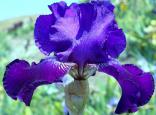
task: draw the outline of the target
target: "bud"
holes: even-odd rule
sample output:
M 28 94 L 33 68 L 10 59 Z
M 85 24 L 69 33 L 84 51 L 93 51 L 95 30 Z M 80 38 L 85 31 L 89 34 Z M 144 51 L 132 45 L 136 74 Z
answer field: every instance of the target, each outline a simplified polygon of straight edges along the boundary
M 88 64 L 82 67 L 81 67 L 76 64 L 74 65 L 73 65 L 69 73 L 74 79 L 74 81 L 73 81 L 67 85 L 65 87 L 65 102 L 67 107 L 68 107 L 70 115 L 82 115 L 86 104 L 88 99 L 89 93 L 89 86 L 88 79 L 90 76 L 94 76 L 96 72 L 97 68 L 98 67 L 94 64 Z
M 89 91 L 89 84 L 87 79 L 85 80 L 75 80 L 69 84 L 65 87 L 65 102 L 69 110 L 70 115 L 82 115 L 86 104 L 88 99 Z

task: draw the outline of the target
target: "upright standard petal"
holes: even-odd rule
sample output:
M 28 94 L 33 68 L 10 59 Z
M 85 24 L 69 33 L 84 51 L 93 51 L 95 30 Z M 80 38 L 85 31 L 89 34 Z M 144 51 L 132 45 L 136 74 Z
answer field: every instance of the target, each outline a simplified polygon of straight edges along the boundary
M 123 66 L 117 65 L 111 65 L 103 66 L 105 65 L 100 65 L 99 70 L 100 72 L 104 72 L 108 74 L 109 75 L 113 76 L 119 83 L 121 87 L 122 91 L 122 95 L 117 107 L 116 111 L 114 111 L 118 114 L 124 113 L 127 112 L 135 112 L 137 111 L 139 106 L 142 106 L 146 104 L 150 99 L 154 91 L 154 80 L 151 74 L 150 73 L 146 73 L 142 71 L 142 70 L 135 66 L 131 64 L 126 64 L 128 65 L 121 65 Z
M 113 13 L 114 6 L 109 2 L 96 2 L 84 3 L 78 4 L 74 3 L 69 6 L 67 6 L 65 2 L 58 2 L 60 3 L 55 3 L 49 6 L 50 10 L 52 11 L 52 15 L 44 15 L 46 16 L 41 15 L 37 20 L 35 26 L 35 40 L 38 46 L 44 54 L 49 54 L 52 52 L 54 52 L 59 61 L 66 62 L 74 62 L 79 65 L 83 65 L 87 63 L 105 63 L 111 58 L 117 58 L 121 52 L 125 49 L 126 43 L 125 36 L 123 32 L 118 26 L 115 20 L 114 11 Z
M 107 2 L 100 2 L 99 5 L 96 1 L 92 3 L 87 3 L 81 4 L 79 5 L 80 9 L 80 28 L 77 35 L 77 40 L 72 52 L 70 56 L 69 57 L 69 61 L 73 61 L 81 65 L 88 63 L 106 63 L 108 62 L 110 58 L 117 58 L 121 52 L 125 49 L 126 45 L 126 41 L 125 36 L 122 30 L 118 28 L 113 11 L 113 7 Z
M 36 44 L 38 46 L 42 53 L 49 55 L 50 53 L 55 52 L 55 53 L 59 52 L 63 52 L 67 50 L 71 47 L 72 47 L 73 40 L 75 37 L 77 33 L 79 26 L 78 22 L 78 18 L 76 18 L 77 15 L 76 4 L 72 4 L 71 6 L 67 7 L 66 3 L 62 1 L 62 2 L 51 4 L 53 5 L 49 5 L 49 9 L 54 13 L 47 15 L 42 15 L 37 18 L 35 25 L 34 35 Z
M 56 18 L 57 17 L 63 17 L 65 13 L 66 7 L 67 9 L 67 4 L 65 2 L 61 1 L 62 2 L 51 4 L 53 5 L 49 5 L 49 9 L 52 11 Z
M 17 98 L 22 101 L 28 106 L 29 106 L 33 95 L 34 90 L 39 86 L 41 85 L 54 83 L 55 82 L 60 82 L 62 77 L 69 71 L 70 67 L 69 65 L 66 65 L 56 61 L 57 60 L 51 59 L 47 59 L 43 60 L 39 63 L 38 64 L 32 63 L 32 65 L 28 65 L 30 64 L 26 61 L 17 59 L 7 65 L 3 80 L 3 84 L 7 94 L 12 98 L 16 100 Z
M 56 19 L 53 14 L 49 15 L 42 15 L 38 17 L 35 24 L 34 35 L 36 45 L 38 46 L 41 51 L 42 52 L 47 55 L 48 55 L 52 52 L 58 52 L 63 51 L 67 49 L 71 46 L 71 41 L 67 39 L 64 38 L 66 38 L 65 36 L 61 34 L 57 34 L 57 30 L 54 28 L 52 28 L 52 25 L 55 23 Z M 51 39 L 55 37 L 56 39 L 52 40 L 54 39 Z M 52 34 L 54 34 L 54 36 L 52 37 Z

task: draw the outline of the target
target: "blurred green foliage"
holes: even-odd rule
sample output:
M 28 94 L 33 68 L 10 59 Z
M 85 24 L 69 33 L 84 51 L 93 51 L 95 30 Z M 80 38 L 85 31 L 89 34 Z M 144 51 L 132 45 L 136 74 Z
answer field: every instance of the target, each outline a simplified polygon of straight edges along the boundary
M 126 34 L 127 40 L 127 48 L 125 52 L 119 58 L 122 63 L 133 63 L 139 66 L 146 71 L 151 71 L 155 77 L 156 75 L 156 0 L 113 0 L 113 4 L 116 6 L 115 11 L 116 16 L 119 26 L 123 29 Z M 22 103 L 18 101 L 14 101 L 7 96 L 4 90 L 2 84 L 2 80 L 0 82 L 0 115 L 62 115 L 63 113 L 64 94 L 62 88 L 59 88 L 55 85 L 43 86 L 38 88 L 35 92 L 32 101 L 31 106 L 27 107 Z M 33 39 L 33 33 L 34 23 L 33 19 L 31 19 L 22 24 L 22 26 L 12 29 L 12 25 L 6 29 L 0 30 L 0 78 L 2 79 L 5 70 L 5 67 L 8 63 L 17 58 L 28 60 L 30 62 L 34 61 L 38 62 L 43 56 L 35 45 Z M 119 86 L 113 78 L 100 73 L 97 73 L 96 77 L 90 79 L 90 97 L 85 111 L 85 115 L 113 115 L 114 110 L 119 99 L 121 95 L 121 91 Z M 145 106 L 140 108 L 140 110 L 136 113 L 132 113 L 135 115 L 156 115 L 156 98 L 154 94 L 150 102 Z M 2 27 L 0 24 L 0 28 Z

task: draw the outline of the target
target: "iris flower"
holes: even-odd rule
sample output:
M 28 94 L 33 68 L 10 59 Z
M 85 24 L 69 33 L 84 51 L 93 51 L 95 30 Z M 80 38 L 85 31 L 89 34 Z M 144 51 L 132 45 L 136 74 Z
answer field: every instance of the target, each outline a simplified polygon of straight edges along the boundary
M 34 37 L 36 45 L 40 50 L 43 53 L 49 57 L 41 60 L 38 64 L 34 62 L 31 64 L 24 60 L 17 59 L 7 65 L 3 81 L 4 88 L 7 94 L 14 100 L 18 99 L 23 102 L 29 107 L 33 94 L 34 90 L 39 86 L 52 83 L 61 82 L 63 77 L 67 74 L 70 74 L 76 80 L 86 80 L 91 76 L 95 75 L 96 71 L 102 72 L 114 77 L 119 84 L 122 90 L 122 95 L 118 104 L 115 112 L 119 114 L 127 112 L 136 112 L 138 109 L 138 107 L 145 105 L 150 99 L 154 91 L 154 82 L 153 78 L 151 74 L 142 70 L 133 64 L 129 64 L 121 65 L 117 59 L 124 50 L 126 46 L 126 39 L 123 30 L 119 28 L 115 19 L 114 10 L 114 6 L 110 2 L 106 2 L 94 1 L 95 2 L 81 3 L 82 4 L 73 3 L 69 6 L 64 2 L 60 2 L 49 5 L 49 9 L 50 9 L 52 13 L 47 15 L 40 15 L 37 19 L 35 25 L 34 33 Z M 49 56 L 50 54 L 54 54 L 53 56 Z

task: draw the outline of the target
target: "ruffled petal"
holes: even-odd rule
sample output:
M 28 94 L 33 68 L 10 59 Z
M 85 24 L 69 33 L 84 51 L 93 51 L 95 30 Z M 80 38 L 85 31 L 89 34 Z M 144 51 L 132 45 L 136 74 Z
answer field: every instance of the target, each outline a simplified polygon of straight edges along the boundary
M 97 3 L 97 0 L 92 0 L 91 2 L 98 5 L 105 4 L 105 7 L 109 10 L 113 12 L 114 8 L 114 5 L 111 4 L 110 0 L 99 0 Z
M 67 4 L 65 2 L 61 1 L 62 2 L 51 4 L 53 5 L 49 5 L 49 9 L 52 11 L 56 18 L 57 17 L 63 17 L 65 13 L 66 7 L 67 9 Z
M 42 53 L 48 55 L 53 52 L 57 53 L 58 52 L 63 52 L 67 50 L 72 47 L 73 42 L 76 37 L 78 29 L 79 29 L 78 17 L 76 8 L 77 6 L 77 4 L 73 4 L 68 7 L 67 6 L 65 2 L 58 2 L 60 3 L 55 3 L 51 5 L 49 5 L 49 8 L 53 13 L 49 15 L 42 15 L 38 17 L 35 24 L 35 28 L 34 33 L 36 45 L 38 46 Z
M 95 8 L 94 10 L 94 5 L 89 3 L 81 3 L 83 4 L 79 4 L 79 10 L 80 8 L 79 17 L 79 21 L 80 27 L 76 37 L 76 39 L 80 39 L 80 38 L 82 35 L 84 31 L 85 31 L 89 32 L 91 28 L 92 24 L 95 19 L 97 14 L 96 13 Z
M 68 39 L 72 41 L 74 41 L 74 40 L 76 37 L 77 33 L 79 29 L 79 24 L 78 9 L 78 5 L 73 3 L 73 4 L 70 5 L 65 11 L 64 17 L 58 18 L 57 19 L 55 24 L 51 26 L 53 28 L 57 30 L 57 35 L 61 35 L 60 34 L 64 36 L 64 37 L 55 36 L 53 39 L 55 40 L 56 39 L 65 40 L 63 39 Z M 51 34 L 51 36 L 55 35 L 55 33 L 53 34 Z
M 121 28 L 120 30 L 115 20 L 115 16 L 113 10 L 113 5 L 112 5 L 108 2 L 104 2 L 102 5 L 102 3 L 96 6 L 95 4 L 96 13 L 97 13 L 95 21 L 94 20 L 91 29 L 89 33 L 89 38 L 93 41 L 91 42 L 95 42 L 100 41 L 96 44 L 99 44 L 100 48 L 103 51 L 98 51 L 102 53 L 105 52 L 105 56 L 106 55 L 110 57 L 117 58 L 124 49 L 125 49 L 126 45 L 126 39 L 124 34 Z
M 56 19 L 55 19 L 54 15 L 42 15 L 38 17 L 35 24 L 34 35 L 36 45 L 38 46 L 41 51 L 45 54 L 50 54 L 53 50 L 54 52 L 54 47 L 52 42 L 50 41 L 49 36 L 50 31 L 53 33 L 55 33 L 56 30 L 52 30 L 51 27 L 51 25 L 55 23 Z
M 101 15 L 106 15 L 109 13 L 107 12 L 112 12 L 113 14 L 114 7 L 110 2 L 106 1 L 101 1 L 103 2 L 97 1 L 99 2 L 95 1 L 90 2 L 92 3 L 83 3 L 79 4 L 79 19 L 80 27 L 79 31 L 80 33 L 77 34 L 80 34 L 81 32 L 81 36 L 82 35 L 82 31 L 87 31 L 88 33 L 93 25 L 94 21 L 98 22 L 97 21 L 97 16 L 98 18 L 99 14 L 98 10 L 101 9 L 104 11 L 107 11 L 105 12 L 100 12 L 104 14 Z
M 122 91 L 122 95 L 117 107 L 115 113 L 119 114 L 127 112 L 135 112 L 137 111 L 139 106 L 143 106 L 144 105 L 150 100 L 152 95 L 153 95 L 154 89 L 154 80 L 151 74 L 150 73 L 146 73 L 142 71 L 142 70 L 135 66 L 131 64 L 124 65 L 122 66 L 116 64 L 112 65 L 114 64 L 110 65 L 100 65 L 99 70 L 100 72 L 104 72 L 108 74 L 109 75 L 113 76 L 119 83 L 121 87 Z
M 97 2 L 92 2 L 94 3 L 87 3 L 81 4 L 79 5 L 80 9 L 80 28 L 77 37 L 77 44 L 75 45 L 71 54 L 69 57 L 69 61 L 72 61 L 79 64 L 79 65 L 83 65 L 87 63 L 106 63 L 112 58 L 117 58 L 121 52 L 125 49 L 126 45 L 126 41 L 125 36 L 122 30 L 118 28 L 113 11 L 114 7 L 108 2 L 102 2 L 98 4 Z
M 118 57 L 121 52 L 125 49 L 126 45 L 126 39 L 124 34 L 122 30 L 121 29 L 117 29 L 113 31 L 110 31 L 107 35 L 107 39 L 106 44 L 105 44 L 108 51 L 108 53 L 111 57 L 116 58 Z
M 35 26 L 35 40 L 38 46 L 44 54 L 49 54 L 53 51 L 59 61 L 66 62 L 74 62 L 79 65 L 83 65 L 87 63 L 105 63 L 111 58 L 117 58 L 120 54 L 126 47 L 126 43 L 125 36 L 123 32 L 118 26 L 115 20 L 114 11 L 113 13 L 114 7 L 110 2 L 95 2 L 78 4 L 74 3 L 69 6 L 67 6 L 65 2 L 58 2 L 60 3 L 55 3 L 49 6 L 50 10 L 52 11 L 52 15 L 40 16 L 37 20 Z M 84 55 L 80 59 L 80 55 Z
M 70 67 L 69 65 L 66 65 L 59 62 L 54 59 L 49 58 L 49 59 L 42 60 L 40 63 L 36 64 L 37 63 L 32 63 L 32 65 L 28 65 L 30 64 L 26 61 L 17 59 L 10 63 L 6 68 L 5 74 L 4 75 L 3 82 L 4 88 L 7 94 L 12 98 L 16 100 L 17 99 L 21 100 L 22 101 L 28 106 L 29 106 L 33 95 L 34 90 L 39 86 L 41 85 L 54 83 L 56 82 L 60 82 L 62 77 L 69 71 Z

